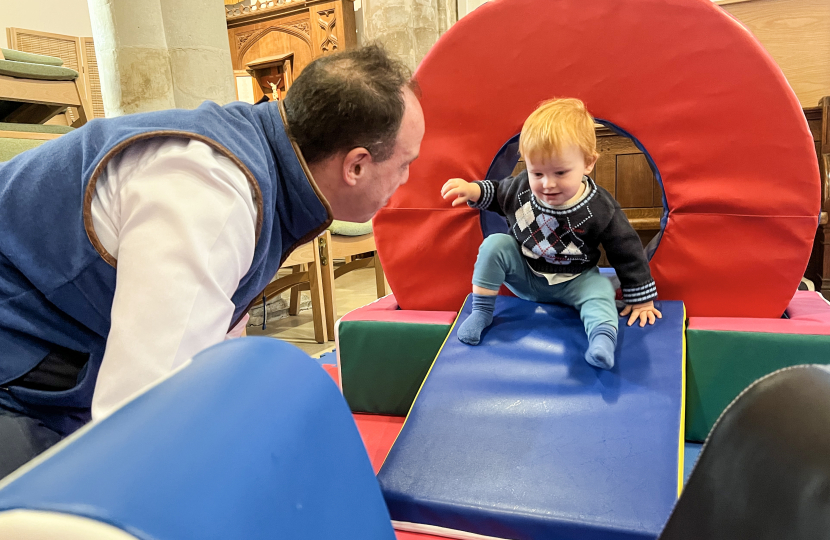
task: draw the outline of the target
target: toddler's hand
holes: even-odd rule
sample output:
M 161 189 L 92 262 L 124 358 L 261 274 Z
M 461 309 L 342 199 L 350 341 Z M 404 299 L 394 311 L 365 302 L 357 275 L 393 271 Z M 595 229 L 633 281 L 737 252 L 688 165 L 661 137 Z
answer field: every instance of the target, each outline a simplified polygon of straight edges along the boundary
M 630 305 L 626 305 L 620 315 L 624 317 L 630 313 L 630 316 L 626 326 L 631 326 L 638 318 L 640 323 L 639 326 L 644 327 L 647 320 L 649 324 L 654 324 L 655 318 L 662 318 L 661 312 L 654 307 L 653 301 L 643 303 Z
M 442 187 L 441 192 L 443 199 L 447 200 L 453 198 L 452 207 L 471 201 L 475 202 L 478 201 L 481 195 L 481 189 L 477 184 L 469 183 L 462 179 L 458 178 L 454 178 L 447 181 Z

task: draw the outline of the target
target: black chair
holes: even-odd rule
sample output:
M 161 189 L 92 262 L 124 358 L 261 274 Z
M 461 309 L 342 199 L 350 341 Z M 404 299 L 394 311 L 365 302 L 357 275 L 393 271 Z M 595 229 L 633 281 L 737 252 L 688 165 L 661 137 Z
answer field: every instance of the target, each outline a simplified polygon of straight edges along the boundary
M 708 437 L 688 482 L 659 539 L 667 540 L 830 540 L 830 368 L 816 365 L 804 365 L 782 369 L 757 381 L 739 395 L 721 416 Z

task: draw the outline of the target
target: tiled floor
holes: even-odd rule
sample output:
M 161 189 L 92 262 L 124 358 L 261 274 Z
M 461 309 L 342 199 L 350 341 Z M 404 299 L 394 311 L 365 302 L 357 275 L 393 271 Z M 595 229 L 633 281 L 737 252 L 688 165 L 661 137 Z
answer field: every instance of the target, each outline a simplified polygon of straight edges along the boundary
M 303 310 L 296 316 L 291 316 L 272 322 L 267 323 L 267 329 L 263 331 L 260 327 L 248 326 L 248 335 L 267 336 L 275 337 L 296 345 L 310 355 L 317 356 L 334 348 L 334 341 L 330 341 L 326 344 L 315 343 L 311 310 Z M 373 267 L 351 271 L 335 280 L 336 295 L 337 317 L 341 317 L 350 311 L 376 300 L 376 290 L 374 272 Z

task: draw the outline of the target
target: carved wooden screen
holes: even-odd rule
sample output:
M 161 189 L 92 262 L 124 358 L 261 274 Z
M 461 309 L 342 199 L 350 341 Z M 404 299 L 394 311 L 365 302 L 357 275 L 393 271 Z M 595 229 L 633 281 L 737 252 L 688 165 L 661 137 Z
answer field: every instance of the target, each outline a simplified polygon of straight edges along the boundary
M 306 65 L 319 56 L 355 47 L 357 41 L 353 2 L 346 0 L 327 1 L 323 0 L 300 1 L 296 0 L 261 1 L 245 0 L 236 3 L 226 0 L 226 15 L 229 40 L 237 83 L 237 92 L 240 99 L 250 98 L 248 90 L 252 83 L 245 74 L 250 65 L 268 58 L 292 54 L 289 77 L 296 77 Z M 253 99 L 258 100 L 264 94 L 257 83 L 253 89 Z

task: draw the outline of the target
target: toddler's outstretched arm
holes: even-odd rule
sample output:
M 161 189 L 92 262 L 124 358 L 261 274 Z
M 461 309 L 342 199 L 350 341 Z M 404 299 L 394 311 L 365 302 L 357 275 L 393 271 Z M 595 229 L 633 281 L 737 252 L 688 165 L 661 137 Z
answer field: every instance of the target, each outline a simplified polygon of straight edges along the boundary
M 442 187 L 441 192 L 442 198 L 446 200 L 455 198 L 452 202 L 453 207 L 467 202 L 468 201 L 477 202 L 481 196 L 481 189 L 478 184 L 466 182 L 465 180 L 458 178 L 454 178 L 447 181 Z

